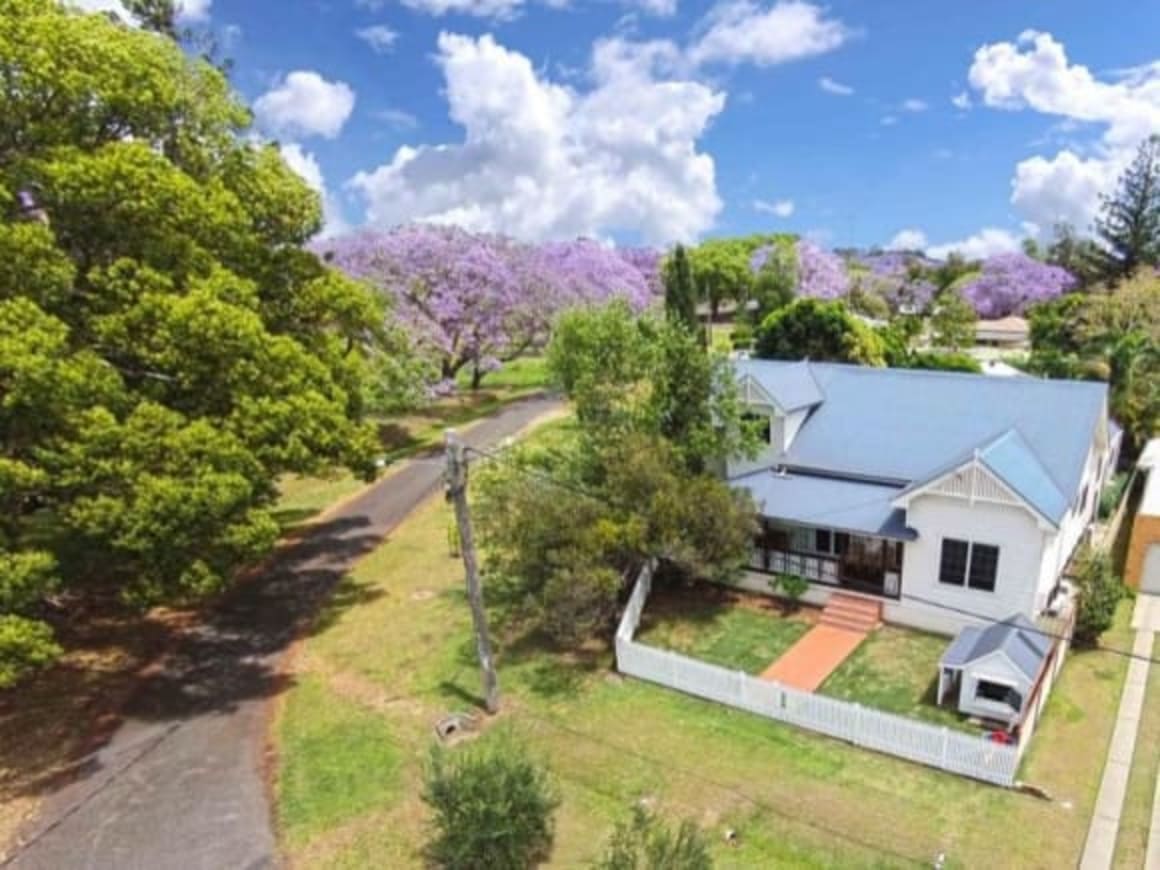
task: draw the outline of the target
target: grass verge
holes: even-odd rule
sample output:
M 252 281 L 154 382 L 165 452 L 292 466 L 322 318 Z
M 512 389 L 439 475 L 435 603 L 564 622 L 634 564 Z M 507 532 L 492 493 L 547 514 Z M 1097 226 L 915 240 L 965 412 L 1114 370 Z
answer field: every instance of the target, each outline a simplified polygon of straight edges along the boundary
M 913 765 L 617 675 L 604 647 L 567 655 L 547 649 L 534 635 L 497 637 L 502 707 L 501 716 L 550 765 L 563 798 L 550 866 L 580 867 L 597 855 L 613 825 L 640 799 L 650 799 L 666 817 L 691 817 L 708 830 L 721 866 L 869 867 L 926 866 L 942 852 L 948 867 L 1006 866 L 1055 868 L 1074 865 L 1084 840 L 1126 667 L 1124 658 L 1103 652 L 1076 653 L 1065 666 L 1025 765 L 1022 777 L 1057 797 L 1048 802 Z M 421 866 L 425 811 L 417 796 L 434 723 L 448 711 L 475 709 L 480 688 L 459 564 L 447 551 L 449 512 L 440 498 L 423 506 L 352 573 L 339 595 L 302 651 L 299 680 L 275 729 L 282 774 L 277 787 L 279 813 L 288 854 L 299 866 Z M 388 740 L 398 761 L 390 787 L 357 812 L 332 813 L 328 791 L 315 801 L 291 792 L 285 771 L 313 762 L 292 757 L 304 749 L 292 736 L 315 727 L 300 719 L 352 715 L 381 717 L 374 739 L 351 737 L 344 747 L 352 777 L 373 769 Z M 296 697 L 319 683 L 348 704 L 328 710 Z M 1125 605 L 1106 643 L 1121 648 L 1129 635 Z M 739 832 L 738 846 L 726 846 L 721 835 L 727 827 Z

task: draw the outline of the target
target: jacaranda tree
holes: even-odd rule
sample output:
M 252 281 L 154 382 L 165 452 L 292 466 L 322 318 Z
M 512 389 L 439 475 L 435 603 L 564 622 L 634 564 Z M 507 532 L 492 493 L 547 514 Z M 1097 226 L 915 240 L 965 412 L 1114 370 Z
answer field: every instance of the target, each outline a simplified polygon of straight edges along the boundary
M 963 296 L 975 309 L 979 317 L 989 319 L 1024 313 L 1029 306 L 1055 298 L 1073 288 L 1076 283 L 1075 278 L 1063 268 L 1036 260 L 1021 252 L 1011 252 L 992 256 L 983 261 L 982 268 L 976 278 L 966 280 L 960 288 Z
M 361 423 L 371 350 L 383 336 L 384 312 L 379 299 L 300 248 L 320 228 L 320 199 L 285 165 L 275 148 L 254 143 L 248 132 L 249 115 L 217 68 L 187 56 L 166 36 L 72 11 L 54 0 L 7 0 L 0 16 L 0 686 L 55 652 L 43 605 L 49 595 L 66 614 L 76 591 L 97 583 L 141 604 L 194 598 L 222 587 L 237 568 L 270 548 L 279 530 L 269 511 L 278 474 L 313 473 L 340 463 L 369 474 L 375 450 L 374 430 Z
M 371 284 L 390 300 L 423 350 L 432 357 L 441 378 L 451 380 L 463 367 L 472 366 L 476 383 L 485 370 L 545 344 L 552 319 L 568 308 L 622 298 L 639 311 L 655 299 L 657 259 L 635 249 L 625 253 L 588 239 L 531 245 L 493 234 L 473 233 L 456 227 L 416 224 L 385 231 L 368 231 L 316 244 L 317 250 L 348 274 Z

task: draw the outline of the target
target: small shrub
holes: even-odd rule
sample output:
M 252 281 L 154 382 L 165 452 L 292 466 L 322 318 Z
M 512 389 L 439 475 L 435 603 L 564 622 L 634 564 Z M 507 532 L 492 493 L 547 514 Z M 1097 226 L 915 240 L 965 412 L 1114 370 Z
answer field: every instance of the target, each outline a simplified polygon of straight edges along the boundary
M 432 835 L 425 853 L 433 865 L 456 870 L 489 870 L 493 868 L 528 868 L 547 857 L 554 835 L 553 814 L 559 802 L 547 771 L 529 758 L 523 748 L 507 734 L 499 734 L 487 741 L 452 750 L 435 747 L 430 757 L 421 798 L 433 810 Z
M 788 599 L 793 610 L 800 606 L 800 599 L 808 590 L 810 585 L 808 580 L 798 575 L 785 573 L 779 575 L 770 582 L 773 591 Z
M 733 349 L 748 349 L 752 348 L 754 340 L 754 331 L 752 326 L 747 323 L 739 323 L 733 329 L 731 335 L 731 341 Z
M 705 837 L 698 827 L 690 820 L 683 820 L 675 833 L 645 809 L 637 804 L 630 819 L 617 825 L 605 853 L 593 866 L 599 870 L 710 870 L 713 864 Z
M 1113 572 L 1110 556 L 1105 552 L 1090 549 L 1080 556 L 1076 579 L 1078 586 L 1078 608 L 1074 634 L 1075 642 L 1082 646 L 1093 646 L 1097 644 L 1101 635 L 1112 625 L 1117 605 L 1124 595 L 1124 586 Z
M 1101 520 L 1110 518 L 1118 507 L 1128 481 L 1129 476 L 1128 472 L 1119 472 L 1107 484 L 1100 494 L 1098 515 Z

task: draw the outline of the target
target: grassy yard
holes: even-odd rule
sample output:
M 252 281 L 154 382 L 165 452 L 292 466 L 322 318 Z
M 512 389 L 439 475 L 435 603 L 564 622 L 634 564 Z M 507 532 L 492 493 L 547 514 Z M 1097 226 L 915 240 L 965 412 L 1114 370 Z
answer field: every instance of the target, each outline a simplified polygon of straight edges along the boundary
M 889 712 L 974 733 L 980 731 L 952 709 L 936 707 L 938 664 L 950 641 L 944 637 L 892 626 L 884 626 L 871 634 L 826 680 L 819 689 L 821 693 Z
M 551 768 L 562 796 L 551 866 L 581 867 L 599 851 L 614 823 L 645 797 L 670 817 L 691 817 L 708 830 L 721 866 L 867 867 L 928 866 L 937 853 L 946 852 L 949 866 L 1073 867 L 1083 843 L 1126 666 L 1124 658 L 1097 652 L 1076 654 L 1064 670 L 1021 775 L 1056 797 L 1053 803 L 987 786 L 861 750 L 770 721 L 615 675 L 607 649 L 569 656 L 548 651 L 532 636 L 497 639 L 503 711 L 496 721 L 515 730 Z M 447 551 L 448 510 L 442 499 L 432 499 L 349 576 L 297 658 L 297 683 L 287 696 L 275 728 L 279 762 L 276 792 L 283 843 L 292 861 L 303 867 L 419 867 L 426 815 L 418 795 L 434 723 L 448 711 L 475 708 L 479 685 L 459 564 Z M 1128 640 L 1126 605 L 1106 642 L 1122 648 Z M 726 846 L 721 835 L 727 827 L 739 832 L 738 846 Z
M 774 599 L 699 583 L 687 589 L 674 591 L 658 583 L 645 609 L 637 638 L 644 643 L 681 653 L 710 663 L 753 674 L 759 674 L 806 633 L 816 620 L 817 610 L 804 608 L 787 615 Z

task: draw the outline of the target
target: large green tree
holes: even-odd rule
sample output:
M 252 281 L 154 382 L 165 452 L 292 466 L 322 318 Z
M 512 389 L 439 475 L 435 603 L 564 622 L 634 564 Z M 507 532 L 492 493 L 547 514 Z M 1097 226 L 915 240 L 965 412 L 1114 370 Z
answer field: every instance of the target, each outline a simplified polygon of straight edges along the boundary
M 812 298 L 801 298 L 788 306 L 769 315 L 758 329 L 755 350 L 758 357 L 773 359 L 845 362 L 878 366 L 885 365 L 885 348 L 880 337 L 848 310 L 841 301 L 824 301 Z
M 1113 282 L 1123 279 L 1142 267 L 1152 267 L 1160 264 L 1160 134 L 1154 134 L 1142 143 L 1134 159 L 1119 179 L 1116 190 L 1103 200 L 1101 215 L 1096 219 L 1095 228 L 1106 249 L 1100 258 L 1101 271 L 1105 278 Z
M 255 143 L 248 133 L 249 115 L 220 71 L 161 34 L 68 10 L 54 0 L 7 0 L 0 15 L 0 503 L 0 685 L 46 657 L 41 602 L 49 595 L 103 583 L 138 603 L 193 598 L 222 587 L 235 569 L 270 548 L 278 531 L 269 511 L 278 474 L 311 473 L 339 464 L 370 474 L 376 439 L 362 418 L 371 351 L 382 353 L 384 313 L 371 293 L 327 268 L 301 245 L 321 227 L 320 199 L 285 165 L 275 147 Z

